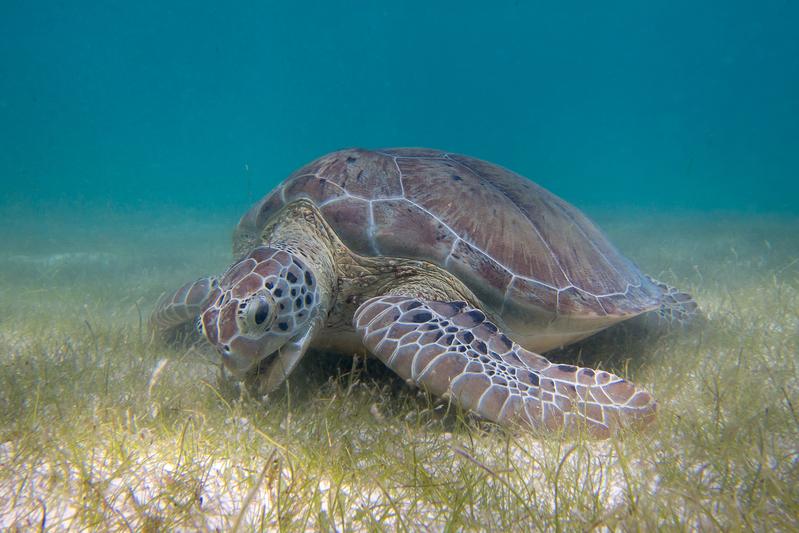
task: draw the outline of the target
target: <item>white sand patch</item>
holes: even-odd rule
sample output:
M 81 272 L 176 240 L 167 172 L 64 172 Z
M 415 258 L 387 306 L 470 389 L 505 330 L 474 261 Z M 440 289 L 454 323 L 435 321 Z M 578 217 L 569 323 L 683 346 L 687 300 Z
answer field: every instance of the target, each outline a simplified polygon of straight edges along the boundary
M 181 509 L 181 526 L 206 530 L 228 530 L 238 519 L 246 530 L 263 526 L 276 528 L 280 519 L 276 510 L 279 493 L 294 482 L 303 484 L 302 491 L 313 499 L 306 504 L 315 511 L 308 514 L 308 527 L 315 528 L 332 519 L 343 509 L 348 517 L 368 511 L 378 514 L 385 520 L 413 516 L 413 524 L 438 529 L 446 525 L 441 510 L 408 497 L 408 487 L 395 487 L 381 483 L 366 487 L 336 482 L 328 478 L 310 479 L 287 467 L 275 452 L 269 455 L 268 464 L 253 456 L 251 465 L 262 464 L 259 470 L 243 463 L 241 458 L 234 460 L 200 457 L 178 464 L 170 451 L 147 453 L 132 451 L 121 457 L 114 446 L 96 446 L 93 452 L 80 453 L 89 463 L 77 463 L 75 450 L 61 449 L 63 458 L 52 462 L 26 461 L 17 457 L 13 441 L 0 444 L 0 468 L 13 464 L 17 471 L 0 486 L 0 529 L 36 529 L 43 524 L 60 529 L 83 529 L 97 515 L 104 524 L 115 524 L 114 528 L 138 530 L 150 524 L 169 528 L 177 506 Z M 496 447 L 479 447 L 480 459 L 456 443 L 441 447 L 440 452 L 447 460 L 429 457 L 425 467 L 432 478 L 449 479 L 460 469 L 476 464 L 490 473 L 487 483 L 499 490 L 509 489 L 521 494 L 536 494 L 535 505 L 544 512 L 557 513 L 559 500 L 570 499 L 573 490 L 590 491 L 608 508 L 623 506 L 629 496 L 629 480 L 624 479 L 618 456 L 609 443 L 591 443 L 564 450 L 557 457 L 550 446 L 526 439 L 525 449 L 515 448 L 506 456 Z M 249 420 L 238 418 L 227 421 L 231 431 L 252 432 Z M 652 479 L 647 485 L 651 495 L 656 491 L 657 479 Z M 509 460 L 513 466 L 510 472 L 505 466 Z

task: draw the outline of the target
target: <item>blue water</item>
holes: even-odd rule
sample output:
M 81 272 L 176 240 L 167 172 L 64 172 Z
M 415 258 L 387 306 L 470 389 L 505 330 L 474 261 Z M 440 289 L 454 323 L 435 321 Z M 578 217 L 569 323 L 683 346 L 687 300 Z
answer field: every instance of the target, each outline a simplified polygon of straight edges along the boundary
M 293 169 L 323 153 L 342 147 L 430 146 L 490 159 L 528 176 L 581 207 L 594 205 L 797 212 L 799 184 L 799 3 L 792 1 L 551 2 L 508 1 L 320 2 L 166 2 L 162 1 L 50 2 L 4 0 L 0 5 L 0 176 L 3 202 L 22 204 L 53 201 L 145 206 L 171 204 L 242 210 Z

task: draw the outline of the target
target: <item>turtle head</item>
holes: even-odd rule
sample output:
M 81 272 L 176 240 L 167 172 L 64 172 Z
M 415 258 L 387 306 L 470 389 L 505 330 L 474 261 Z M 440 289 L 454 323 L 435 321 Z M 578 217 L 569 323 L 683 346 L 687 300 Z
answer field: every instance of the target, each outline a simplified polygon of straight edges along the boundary
M 316 278 L 308 266 L 298 257 L 285 251 L 262 246 L 254 249 L 246 256 L 231 266 L 220 279 L 218 296 L 210 301 L 202 313 L 200 319 L 203 335 L 220 351 L 225 366 L 236 378 L 242 378 L 246 372 L 290 343 L 296 343 L 307 336 L 308 331 L 319 312 L 319 291 Z

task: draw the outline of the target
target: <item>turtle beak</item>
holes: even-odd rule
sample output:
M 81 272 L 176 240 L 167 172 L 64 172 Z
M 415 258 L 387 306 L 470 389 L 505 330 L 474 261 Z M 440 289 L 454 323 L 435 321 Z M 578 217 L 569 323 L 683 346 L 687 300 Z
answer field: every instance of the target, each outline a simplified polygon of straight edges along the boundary
M 231 351 L 228 345 L 219 349 L 225 368 L 237 379 L 242 379 L 243 377 L 252 365 L 249 358 L 243 357 Z
M 268 363 L 259 374 L 257 386 L 259 393 L 264 395 L 277 389 L 287 378 L 296 367 L 303 357 L 316 334 L 324 326 L 321 318 L 314 319 L 307 330 L 289 340 L 276 351 L 274 357 L 270 354 L 267 359 Z
M 225 366 L 236 379 L 243 379 L 245 374 L 251 369 L 263 361 L 272 357 L 288 339 L 280 337 L 274 337 L 265 342 L 258 340 L 240 336 L 232 340 L 229 345 L 222 345 L 219 349 L 221 355 Z

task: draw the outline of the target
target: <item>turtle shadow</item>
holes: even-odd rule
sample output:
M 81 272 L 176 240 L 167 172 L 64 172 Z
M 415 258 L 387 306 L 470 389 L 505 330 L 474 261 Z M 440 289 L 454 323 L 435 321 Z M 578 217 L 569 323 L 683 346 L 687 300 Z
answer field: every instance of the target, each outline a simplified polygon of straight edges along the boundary
M 393 395 L 402 395 L 415 396 L 414 391 L 404 380 L 376 358 L 362 354 L 345 354 L 324 350 L 318 350 L 312 349 L 304 359 L 295 373 L 304 376 L 307 385 L 312 385 L 316 387 L 349 387 L 360 384 Z
M 429 394 L 417 387 L 410 385 L 375 357 L 362 354 L 344 354 L 323 350 L 311 349 L 292 375 L 289 393 L 296 404 L 311 402 L 318 395 L 329 396 L 334 393 L 345 394 L 355 389 L 362 400 L 380 404 L 381 415 L 388 419 L 403 420 L 412 425 L 424 426 L 426 430 L 443 431 L 452 431 L 465 421 L 471 420 L 471 416 L 446 400 Z M 390 397 L 390 402 L 381 401 Z
M 606 329 L 578 342 L 547 352 L 545 356 L 554 362 L 573 364 L 590 367 L 601 367 L 606 369 L 637 368 L 654 359 L 662 340 L 673 335 L 688 334 L 696 325 L 685 326 L 668 324 L 647 313 Z

